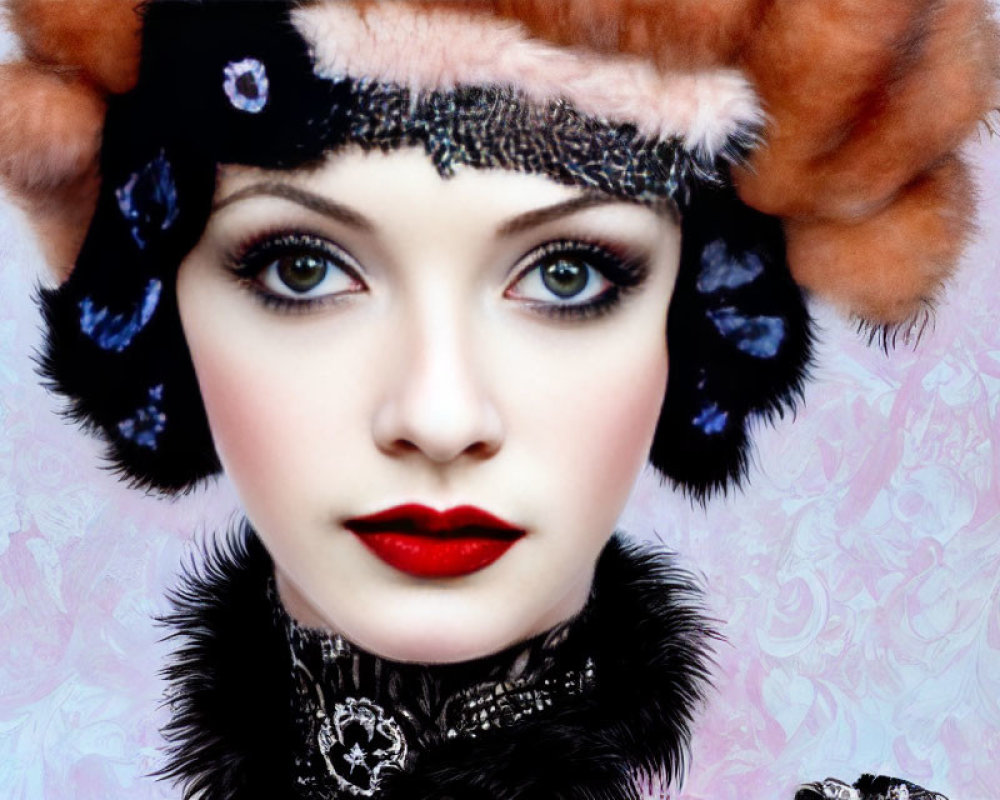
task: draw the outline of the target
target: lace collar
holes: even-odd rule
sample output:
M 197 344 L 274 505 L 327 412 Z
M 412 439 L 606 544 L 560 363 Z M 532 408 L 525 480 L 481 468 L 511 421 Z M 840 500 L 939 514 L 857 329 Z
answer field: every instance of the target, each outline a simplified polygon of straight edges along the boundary
M 300 625 L 284 610 L 272 579 L 268 591 L 278 625 L 288 639 L 293 686 L 294 778 L 306 797 L 329 798 L 331 789 L 356 797 L 377 797 L 385 775 L 410 770 L 422 752 L 458 739 L 469 739 L 546 715 L 593 691 L 597 679 L 595 663 L 586 646 L 587 615 L 489 658 L 457 664 L 425 665 L 395 662 L 364 652 L 338 635 Z

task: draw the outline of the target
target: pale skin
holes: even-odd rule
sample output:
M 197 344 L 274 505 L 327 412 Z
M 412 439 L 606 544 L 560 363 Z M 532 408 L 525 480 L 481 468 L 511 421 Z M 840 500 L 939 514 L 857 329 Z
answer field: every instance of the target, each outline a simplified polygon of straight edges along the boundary
M 530 175 L 467 168 L 445 181 L 420 151 L 383 154 L 341 153 L 313 172 L 272 172 L 230 167 L 222 169 L 215 209 L 202 239 L 180 267 L 177 284 L 180 311 L 218 453 L 251 521 L 274 559 L 281 601 L 300 622 L 337 632 L 369 651 L 396 660 L 439 663 L 478 658 L 550 629 L 578 614 L 587 600 L 596 563 L 647 457 L 667 382 L 666 318 L 679 260 L 680 231 L 670 208 L 615 200 Z M 468 576 L 423 580 L 400 572 L 375 557 L 342 522 L 407 502 L 442 509 L 472 504 L 528 531 L 497 563 Z M 305 248 L 322 267 L 320 282 L 303 292 L 284 281 L 278 258 Z M 581 279 L 569 287 L 542 280 L 543 267 L 563 259 L 573 265 Z

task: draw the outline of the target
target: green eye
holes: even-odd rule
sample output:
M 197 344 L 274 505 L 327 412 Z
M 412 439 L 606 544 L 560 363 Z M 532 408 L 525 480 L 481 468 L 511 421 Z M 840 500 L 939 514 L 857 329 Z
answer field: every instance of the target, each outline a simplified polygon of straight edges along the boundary
M 516 282 L 506 293 L 510 296 L 527 301 L 536 306 L 548 305 L 566 307 L 582 306 L 600 298 L 615 288 L 615 282 L 609 277 L 615 270 L 613 263 L 618 260 L 607 251 L 584 242 L 566 241 L 556 241 L 544 245 L 523 258 L 524 265 Z
M 303 307 L 368 289 L 360 276 L 362 269 L 353 258 L 333 242 L 313 235 L 293 233 L 274 236 L 252 246 L 237 261 L 236 274 L 247 280 L 263 298 Z
M 591 280 L 591 268 L 577 258 L 562 256 L 558 256 L 549 262 L 540 265 L 541 279 L 544 287 L 557 297 L 563 299 L 569 299 L 580 295 L 587 287 Z
M 561 319 L 588 318 L 612 311 L 625 294 L 641 285 L 650 272 L 647 258 L 617 253 L 623 248 L 570 239 L 552 241 L 541 245 L 521 259 L 516 279 L 504 292 L 506 298 L 519 301 L 534 313 Z

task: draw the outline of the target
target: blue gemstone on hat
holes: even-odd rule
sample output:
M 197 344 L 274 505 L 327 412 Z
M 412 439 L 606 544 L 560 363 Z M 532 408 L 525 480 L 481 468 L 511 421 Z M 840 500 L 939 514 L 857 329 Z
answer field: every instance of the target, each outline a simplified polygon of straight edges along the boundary
M 123 314 L 112 314 L 107 307 L 98 307 L 89 296 L 79 302 L 81 331 L 102 349 L 108 351 L 121 352 L 131 345 L 134 338 L 151 320 L 158 305 L 162 289 L 162 282 L 156 278 L 147 283 L 140 301 L 131 313 Z
M 701 410 L 699 414 L 692 420 L 692 424 L 700 429 L 707 435 L 716 435 L 724 432 L 728 423 L 729 414 L 725 411 L 721 410 L 716 403 L 707 403 Z
M 233 107 L 247 113 L 256 114 L 262 111 L 268 102 L 270 85 L 266 69 L 262 62 L 254 58 L 246 58 L 241 60 L 231 62 L 225 66 L 223 89 Z
M 786 323 L 783 318 L 772 316 L 745 316 L 732 306 L 706 312 L 709 318 L 722 336 L 733 344 L 742 352 L 759 359 L 771 359 L 777 355 L 786 335 Z
M 119 208 L 125 219 L 131 223 L 130 227 L 133 238 L 140 249 L 145 249 L 150 237 L 158 231 L 166 231 L 173 225 L 179 214 L 178 195 L 170 164 L 162 149 L 157 157 L 131 176 L 115 193 Z
M 746 252 L 737 257 L 730 252 L 725 242 L 720 239 L 712 242 L 703 249 L 701 259 L 701 268 L 697 283 L 697 290 L 703 294 L 711 294 L 724 289 L 736 289 L 750 284 L 764 273 L 764 264 L 756 253 Z
M 161 407 L 164 388 L 163 384 L 159 384 L 149 389 L 147 405 L 141 408 L 131 417 L 118 424 L 118 430 L 122 437 L 140 447 L 153 450 L 157 450 L 159 437 L 166 429 L 167 418 Z

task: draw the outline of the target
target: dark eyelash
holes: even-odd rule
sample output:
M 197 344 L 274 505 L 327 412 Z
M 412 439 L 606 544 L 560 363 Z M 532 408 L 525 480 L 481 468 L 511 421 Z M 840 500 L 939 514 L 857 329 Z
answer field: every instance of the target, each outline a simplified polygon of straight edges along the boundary
M 295 248 L 307 247 L 323 252 L 338 266 L 358 281 L 363 282 L 361 277 L 344 258 L 345 251 L 321 235 L 295 230 L 263 230 L 242 241 L 225 256 L 226 267 L 242 287 L 249 291 L 254 298 L 270 310 L 291 313 L 304 313 L 325 305 L 341 301 L 342 297 L 336 295 L 296 299 L 276 294 L 261 286 L 256 278 L 285 251 Z
M 595 258 L 595 262 L 588 262 L 611 283 L 611 287 L 593 299 L 580 303 L 551 303 L 536 301 L 529 304 L 534 311 L 557 320 L 584 320 L 602 317 L 612 312 L 619 304 L 623 298 L 641 286 L 649 276 L 650 266 L 647 258 L 626 252 L 619 246 L 595 240 L 581 239 L 562 239 L 545 243 L 522 258 L 531 265 L 522 271 L 516 280 L 520 280 L 532 270 L 537 268 L 540 258 L 557 253 L 584 253 Z

